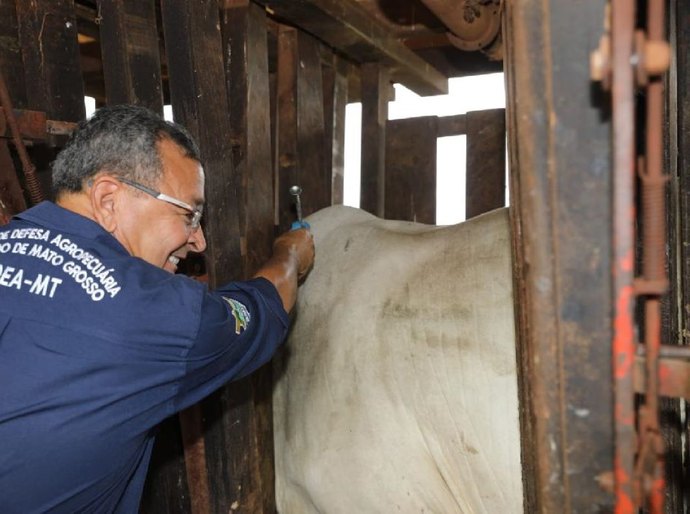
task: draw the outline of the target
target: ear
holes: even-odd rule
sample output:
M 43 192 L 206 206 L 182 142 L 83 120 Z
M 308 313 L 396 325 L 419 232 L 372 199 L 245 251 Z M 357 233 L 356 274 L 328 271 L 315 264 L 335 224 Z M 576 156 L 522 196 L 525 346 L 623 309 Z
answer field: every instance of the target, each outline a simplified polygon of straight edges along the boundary
M 117 227 L 117 221 L 118 193 L 121 187 L 120 182 L 107 175 L 101 175 L 94 179 L 90 191 L 90 200 L 95 220 L 109 233 L 113 233 Z

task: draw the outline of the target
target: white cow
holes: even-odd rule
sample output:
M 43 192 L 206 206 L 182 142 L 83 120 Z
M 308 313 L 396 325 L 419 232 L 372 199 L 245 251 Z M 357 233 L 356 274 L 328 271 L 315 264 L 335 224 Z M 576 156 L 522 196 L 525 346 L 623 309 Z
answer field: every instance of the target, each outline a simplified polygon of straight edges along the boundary
M 444 228 L 404 222 L 381 220 L 362 211 L 346 207 L 331 207 L 309 217 L 317 249 L 315 268 L 300 291 L 297 315 L 284 356 L 277 361 L 274 412 L 277 504 L 280 514 L 337 513 L 475 513 L 506 514 L 523 512 L 510 245 L 507 210 L 496 211 L 459 225 Z

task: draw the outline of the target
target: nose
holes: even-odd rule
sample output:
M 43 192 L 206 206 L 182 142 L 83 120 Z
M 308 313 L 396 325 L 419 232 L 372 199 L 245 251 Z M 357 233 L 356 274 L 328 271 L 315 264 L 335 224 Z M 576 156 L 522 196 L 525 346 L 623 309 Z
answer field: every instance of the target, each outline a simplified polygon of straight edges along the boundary
M 200 227 L 196 230 L 193 230 L 190 234 L 188 240 L 188 245 L 194 253 L 195 252 L 200 253 L 204 251 L 207 245 L 206 242 L 202 227 Z

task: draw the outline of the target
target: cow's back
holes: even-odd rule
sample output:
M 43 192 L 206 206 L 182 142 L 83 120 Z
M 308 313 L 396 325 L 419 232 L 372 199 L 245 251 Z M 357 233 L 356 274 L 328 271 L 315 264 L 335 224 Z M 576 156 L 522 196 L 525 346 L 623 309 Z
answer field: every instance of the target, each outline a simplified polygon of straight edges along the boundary
M 498 210 L 457 226 L 441 228 L 404 222 L 385 221 L 348 207 L 331 207 L 309 217 L 317 248 L 315 267 L 300 292 L 296 318 L 284 356 L 277 361 L 274 407 L 277 503 L 281 514 L 325 513 L 454 512 L 522 513 L 522 495 L 509 228 L 506 210 Z

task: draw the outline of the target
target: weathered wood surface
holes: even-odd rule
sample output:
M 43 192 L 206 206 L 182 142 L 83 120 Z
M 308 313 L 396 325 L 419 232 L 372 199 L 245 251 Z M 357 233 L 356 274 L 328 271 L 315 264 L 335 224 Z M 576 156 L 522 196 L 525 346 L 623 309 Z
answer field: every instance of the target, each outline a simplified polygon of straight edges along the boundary
M 568 512 L 611 512 L 614 498 L 600 487 L 595 478 L 613 468 L 612 397 L 601 392 L 610 390 L 612 382 L 611 343 L 612 339 L 611 226 L 610 198 L 611 126 L 591 88 L 587 56 L 603 32 L 604 0 L 586 3 L 563 0 L 507 2 L 505 39 L 507 80 L 511 108 L 508 115 L 511 155 L 511 200 L 516 240 L 516 297 L 521 385 L 523 463 L 525 474 L 526 511 L 537 513 Z
M 79 60 L 76 19 L 72 0 L 37 0 L 29 2 L 21 1 L 16 3 L 19 26 L 19 37 L 24 65 L 25 81 L 27 92 L 27 107 L 34 110 L 45 111 L 49 119 L 64 121 L 80 121 L 85 117 L 84 93 Z
M 175 118 L 189 130 L 200 146 L 206 174 L 206 203 L 205 229 L 208 246 L 206 264 L 211 287 L 231 279 L 241 278 L 243 263 L 240 247 L 238 209 L 234 178 L 223 51 L 218 4 L 216 0 L 205 0 L 192 5 L 181 0 L 162 0 L 161 5 L 169 73 L 171 101 Z M 225 406 L 234 400 L 227 388 L 212 395 L 201 404 L 180 415 L 185 418 L 182 425 L 186 435 L 203 433 L 205 450 L 188 439 L 187 465 L 188 475 L 194 475 L 194 482 L 188 481 L 196 512 L 228 512 L 233 502 L 244 505 L 244 492 L 236 484 L 247 470 L 250 449 L 246 444 L 254 436 L 243 432 L 251 430 L 249 396 L 238 403 L 248 405 L 232 413 Z
M 506 146 L 505 109 L 492 109 L 488 110 L 468 112 L 466 118 L 467 143 L 466 148 L 466 220 L 505 205 L 505 152 Z
M 454 136 L 467 134 L 467 116 L 463 114 L 459 115 L 443 116 L 438 118 L 437 137 L 443 137 Z
M 331 158 L 324 155 L 324 127 L 322 74 L 319 54 L 318 41 L 306 34 L 286 26 L 280 26 L 278 40 L 278 72 L 277 80 L 278 102 L 278 156 L 277 187 L 279 231 L 287 230 L 296 217 L 294 197 L 288 192 L 291 185 L 299 185 L 302 189 L 301 203 L 304 217 L 330 204 L 332 178 L 330 166 Z
M 21 46 L 19 37 L 16 4 L 16 0 L 0 1 L 0 67 L 15 109 L 26 108 L 26 93 Z
M 228 57 L 226 80 L 231 121 L 230 128 L 239 211 L 240 229 L 243 250 L 246 260 L 245 274 L 251 276 L 270 255 L 274 228 L 274 196 L 270 124 L 270 104 L 267 100 L 271 94 L 269 83 L 266 15 L 262 9 L 248 0 L 226 0 L 224 5 L 222 30 L 225 53 Z
M 196 514 L 205 512 L 192 509 L 192 498 L 187 482 L 187 475 L 185 465 L 185 456 L 182 439 L 182 435 L 178 416 L 171 416 L 160 425 L 153 451 L 140 508 L 140 514 L 187 514 L 192 513 Z
M 377 62 L 392 69 L 393 80 L 401 83 L 421 95 L 444 94 L 448 92 L 446 77 L 415 54 L 402 43 L 392 37 L 380 21 L 373 18 L 355 2 L 336 0 L 258 0 L 260 4 L 264 5 L 277 15 L 288 22 L 303 29 L 358 63 Z
M 669 136 L 665 142 L 666 160 L 670 177 L 668 231 L 670 254 L 669 267 L 670 290 L 664 302 L 662 341 L 669 344 L 687 345 L 689 341 L 690 313 L 687 307 L 690 296 L 690 255 L 688 251 L 690 244 L 690 163 L 690 96 L 687 91 L 690 86 L 690 5 L 686 2 L 677 2 L 671 10 L 671 21 L 675 38 L 676 59 L 667 82 L 669 92 L 666 113 L 669 129 Z M 667 483 L 665 502 L 665 513 L 685 512 L 690 506 L 690 471 L 687 466 L 690 450 L 682 441 L 683 434 L 690 435 L 688 418 L 681 413 L 689 407 L 687 401 L 682 399 L 661 398 L 660 407 L 660 417 L 666 450 L 665 461 L 665 476 Z
M 15 109 L 26 107 L 26 96 L 23 65 L 18 30 L 18 26 L 15 0 L 0 3 L 0 71 Z M 26 209 L 26 203 L 22 189 L 9 148 L 8 140 L 0 138 L 0 202 L 0 224 L 8 221 L 11 216 Z M 10 136 L 8 127 L 5 122 L 6 134 Z
M 360 208 L 377 216 L 383 218 L 385 211 L 385 171 L 386 127 L 388 115 L 388 100 L 389 76 L 388 71 L 378 64 L 366 64 L 361 67 L 362 116 L 361 145 L 361 181 Z
M 156 0 L 139 0 L 135 2 L 123 0 L 102 0 L 99 5 L 101 20 L 100 27 L 100 39 L 106 97 L 107 104 L 118 104 L 127 103 L 145 106 L 161 114 L 163 110 L 163 103 L 161 79 L 161 65 L 159 45 L 159 34 L 156 19 Z
M 342 204 L 344 192 L 344 163 L 345 117 L 348 92 L 347 65 L 343 59 L 331 53 L 330 59 L 323 68 L 325 150 L 324 154 L 327 161 L 330 155 L 332 184 L 330 199 L 332 204 Z
M 250 276 L 270 257 L 274 233 L 274 192 L 271 148 L 270 97 L 266 15 L 263 9 L 248 0 L 226 0 L 222 5 L 222 30 L 224 54 L 226 58 L 226 80 L 231 123 L 230 137 L 232 146 L 245 278 Z M 268 364 L 249 377 L 230 385 L 223 397 L 223 405 L 230 419 L 245 420 L 245 426 L 231 426 L 229 435 L 234 447 L 231 466 L 233 486 L 238 492 L 236 503 L 230 505 L 231 512 L 275 512 L 273 454 L 272 407 L 270 399 L 272 380 L 272 368 Z
M 437 132 L 438 116 L 427 116 L 387 121 L 386 132 L 385 213 L 384 219 L 412 221 L 428 224 L 435 224 L 436 220 Z

